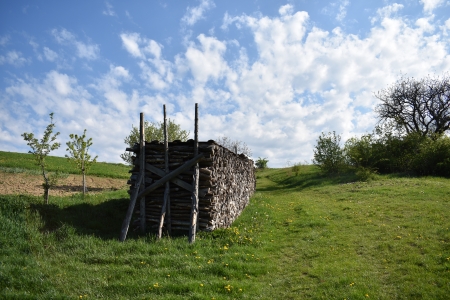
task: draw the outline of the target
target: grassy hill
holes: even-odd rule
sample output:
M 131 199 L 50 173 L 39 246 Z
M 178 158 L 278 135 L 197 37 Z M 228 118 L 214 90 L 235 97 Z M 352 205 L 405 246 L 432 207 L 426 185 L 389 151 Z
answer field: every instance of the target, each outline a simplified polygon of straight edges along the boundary
M 40 198 L 17 196 L 0 196 L 0 298 L 139 299 L 448 299 L 450 290 L 450 179 L 434 177 L 418 178 L 382 176 L 368 183 L 354 182 L 352 175 L 331 177 L 321 175 L 314 166 L 302 166 L 297 176 L 289 169 L 270 169 L 257 173 L 257 190 L 249 205 L 231 228 L 219 230 L 209 233 L 200 233 L 194 245 L 189 245 L 186 236 L 166 237 L 158 242 L 152 235 L 140 236 L 132 232 L 123 244 L 117 240 L 128 203 L 126 191 L 119 191 L 88 196 L 85 200 L 77 196 L 55 199 L 48 206 L 42 205 Z
M 0 171 L 15 172 L 33 171 L 40 172 L 39 166 L 36 165 L 34 157 L 32 154 L 0 151 Z M 117 164 L 101 162 L 97 162 L 91 166 L 88 172 L 89 175 L 112 178 L 117 178 L 126 179 L 130 176 L 128 172 L 131 168 L 129 166 L 122 164 Z M 58 170 L 64 173 L 73 174 L 81 174 L 81 172 L 72 165 L 66 158 L 62 157 L 49 156 L 45 159 L 48 165 L 47 170 L 51 172 Z

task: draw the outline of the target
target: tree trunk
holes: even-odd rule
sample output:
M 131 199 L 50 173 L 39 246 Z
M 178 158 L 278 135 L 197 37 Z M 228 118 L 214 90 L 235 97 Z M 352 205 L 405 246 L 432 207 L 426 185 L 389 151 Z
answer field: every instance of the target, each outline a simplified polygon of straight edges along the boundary
M 85 195 L 85 194 L 87 191 L 86 182 L 85 175 L 85 171 L 84 160 L 82 160 L 82 171 L 83 179 L 82 177 L 83 183 L 83 199 Z

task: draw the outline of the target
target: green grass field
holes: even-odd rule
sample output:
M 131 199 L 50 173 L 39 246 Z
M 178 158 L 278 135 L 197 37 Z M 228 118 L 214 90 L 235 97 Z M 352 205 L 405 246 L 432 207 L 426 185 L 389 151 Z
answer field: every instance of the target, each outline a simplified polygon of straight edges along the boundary
M 449 299 L 450 287 L 450 179 L 434 177 L 416 178 L 396 176 L 380 176 L 368 183 L 356 182 L 353 175 L 330 177 L 321 175 L 315 166 L 301 166 L 298 177 L 289 169 L 269 169 L 257 173 L 257 190 L 250 203 L 231 228 L 199 234 L 194 245 L 189 245 L 186 236 L 166 237 L 159 241 L 150 235 L 144 236 L 131 232 L 123 244 L 117 240 L 128 203 L 126 190 L 88 195 L 84 201 L 81 195 L 62 198 L 52 197 L 52 205 L 43 205 L 41 197 L 0 196 L 0 299 L 234 299 Z
M 28 172 L 35 173 L 40 171 L 39 166 L 36 165 L 34 157 L 32 154 L 0 151 L 0 172 Z M 104 177 L 125 179 L 129 178 L 129 173 L 130 167 L 126 165 L 101 162 L 97 162 L 91 166 L 88 172 L 88 175 Z M 58 170 L 63 173 L 70 174 L 80 174 L 82 173 L 70 163 L 67 158 L 61 157 L 49 156 L 46 158 L 47 166 L 47 171 L 54 172 Z

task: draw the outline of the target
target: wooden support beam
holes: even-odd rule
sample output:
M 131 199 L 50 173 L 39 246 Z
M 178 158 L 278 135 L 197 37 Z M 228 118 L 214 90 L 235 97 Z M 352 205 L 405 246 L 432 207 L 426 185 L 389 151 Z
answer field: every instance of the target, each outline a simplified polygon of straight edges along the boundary
M 167 205 L 169 201 L 170 197 L 170 184 L 168 180 L 165 184 L 165 189 L 164 196 L 159 225 L 158 234 L 158 236 L 159 240 L 162 236 L 162 230 L 166 213 L 167 209 Z M 167 126 L 166 111 L 166 107 L 167 106 L 163 105 L 164 123 L 164 146 L 165 160 L 164 158 L 165 164 L 165 174 L 169 174 L 169 167 L 168 146 L 168 137 Z
M 191 221 L 189 233 L 189 243 L 191 244 L 195 242 L 195 238 L 198 224 L 197 225 L 198 213 L 198 197 L 199 175 L 199 167 L 198 162 L 195 165 L 195 171 L 193 181 L 193 185 L 194 189 L 192 193 L 192 202 L 191 217 Z M 194 146 L 194 156 L 198 156 L 198 103 L 195 103 L 195 118 L 194 141 L 195 139 Z
M 143 180 L 145 177 L 145 127 L 144 114 L 142 111 L 140 114 L 140 170 Z M 141 233 L 145 233 L 146 231 L 146 220 L 145 216 L 146 212 L 145 207 L 145 197 L 144 197 L 140 199 L 140 229 Z M 141 184 L 140 188 L 141 190 L 145 189 L 145 181 Z
M 140 198 L 149 194 L 149 193 L 157 188 L 162 186 L 166 182 L 177 176 L 183 172 L 187 170 L 196 164 L 204 155 L 203 153 L 200 153 L 190 160 L 184 163 L 183 165 L 176 169 L 172 171 L 148 187 L 143 191 L 139 193 L 138 198 Z
M 119 239 L 122 243 L 126 238 L 127 234 L 132 215 L 135 205 L 137 198 L 138 200 L 138 195 L 140 186 L 143 181 L 144 177 L 142 172 L 137 182 L 136 187 L 131 197 L 129 206 L 126 215 L 125 219 L 122 225 L 121 233 Z
M 193 192 L 193 186 L 190 184 L 184 181 L 177 178 L 174 178 L 169 181 L 177 185 L 190 192 Z M 146 170 L 148 170 L 157 175 L 161 177 L 165 176 L 166 174 L 164 171 L 148 163 L 146 165 Z

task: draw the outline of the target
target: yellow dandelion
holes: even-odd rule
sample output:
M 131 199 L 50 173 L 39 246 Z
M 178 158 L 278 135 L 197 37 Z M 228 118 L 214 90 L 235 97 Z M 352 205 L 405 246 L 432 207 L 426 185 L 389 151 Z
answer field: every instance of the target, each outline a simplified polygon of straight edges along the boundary
M 200 286 L 203 287 L 204 285 L 205 284 L 201 283 Z

